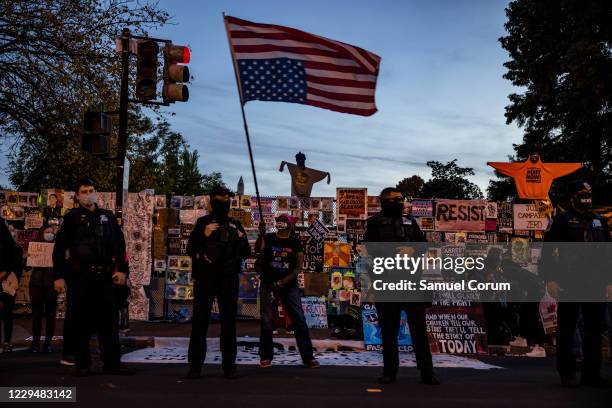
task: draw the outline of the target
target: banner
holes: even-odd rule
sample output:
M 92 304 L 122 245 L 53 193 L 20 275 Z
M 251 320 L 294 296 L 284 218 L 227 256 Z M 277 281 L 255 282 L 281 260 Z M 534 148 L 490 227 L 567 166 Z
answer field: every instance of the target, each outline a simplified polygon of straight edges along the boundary
M 485 213 L 486 201 L 482 200 L 449 200 L 442 199 L 436 200 L 435 231 L 474 231 L 476 232 L 485 230 Z
M 545 214 L 540 212 L 536 204 L 514 204 L 513 218 L 514 220 L 514 229 L 521 230 L 546 230 L 548 223 L 548 219 Z
M 462 354 L 477 354 L 488 355 L 488 348 L 483 309 L 480 303 L 458 300 L 441 301 L 429 308 L 426 315 L 426 322 L 431 351 L 435 353 Z
M 336 205 L 338 217 L 343 216 L 348 219 L 352 218 L 359 219 L 367 219 L 367 188 L 337 188 L 337 200 Z
M 416 219 L 419 226 L 422 231 L 433 231 L 435 226 L 434 219 L 433 217 L 420 217 Z

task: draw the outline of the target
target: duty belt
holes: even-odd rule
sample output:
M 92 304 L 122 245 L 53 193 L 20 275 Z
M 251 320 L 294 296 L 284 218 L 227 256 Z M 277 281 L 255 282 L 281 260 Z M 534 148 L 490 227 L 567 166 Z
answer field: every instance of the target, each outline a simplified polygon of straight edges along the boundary
M 108 265 L 92 264 L 86 264 L 74 262 L 73 264 L 73 269 L 78 270 L 76 271 L 83 272 L 92 274 L 95 276 L 100 276 L 110 274 L 112 268 Z

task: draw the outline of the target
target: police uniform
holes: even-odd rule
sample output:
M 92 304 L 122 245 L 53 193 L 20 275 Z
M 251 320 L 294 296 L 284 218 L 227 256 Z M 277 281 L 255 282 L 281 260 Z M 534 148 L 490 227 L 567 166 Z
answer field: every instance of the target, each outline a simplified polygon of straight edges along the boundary
M 126 257 L 124 236 L 113 213 L 96 205 L 94 212 L 82 207 L 73 209 L 67 213 L 57 234 L 53 253 L 54 279 L 65 279 L 67 286 L 67 316 L 71 322 L 71 333 L 77 369 L 88 369 L 91 364 L 89 344 L 91 333 L 96 331 L 105 369 L 117 369 L 120 365 L 120 349 L 118 333 L 118 306 L 115 294 L 115 285 L 112 280 L 112 274 L 116 271 L 128 274 L 128 266 Z
M 219 308 L 221 328 L 221 337 L 222 365 L 225 372 L 235 370 L 236 348 L 236 321 L 239 279 L 242 260 L 250 254 L 250 247 L 244 230 L 239 221 L 229 217 L 216 217 L 213 213 L 198 219 L 188 241 L 187 250 L 188 255 L 192 257 L 192 276 L 194 280 L 194 302 L 192 320 L 192 329 L 188 352 L 188 360 L 191 371 L 198 372 L 202 367 L 206 354 L 206 336 L 213 301 L 216 296 Z M 220 227 L 208 237 L 204 236 L 207 224 L 218 223 Z M 245 235 L 239 238 L 238 231 Z
M 426 329 L 425 314 L 428 303 L 406 302 L 376 302 L 376 306 L 382 337 L 384 369 L 384 375 L 395 379 L 399 366 L 398 333 L 402 309 L 406 312 L 415 355 L 422 378 L 427 378 L 433 375 L 432 355 L 430 351 Z M 414 217 L 406 216 L 396 218 L 392 218 L 380 213 L 371 217 L 367 221 L 364 242 L 427 242 Z
M 557 315 L 557 369 L 562 379 L 573 379 L 576 372 L 576 363 L 573 351 L 574 339 L 579 312 L 581 309 L 584 327 L 583 334 L 583 350 L 582 379 L 598 378 L 600 374 L 602 356 L 601 352 L 602 344 L 602 334 L 606 327 L 605 322 L 606 305 L 603 301 L 606 284 L 612 284 L 612 280 L 609 276 L 603 276 L 599 273 L 590 271 L 587 265 L 590 260 L 577 258 L 570 250 L 559 250 L 559 259 L 554 267 L 548 266 L 544 278 L 549 281 L 556 281 L 562 290 L 559 301 Z M 571 209 L 554 217 L 550 229 L 545 235 L 545 242 L 606 242 L 611 240 L 606 221 L 600 216 L 587 211 L 583 213 Z M 601 289 L 602 302 L 578 302 L 562 301 L 571 297 L 588 285 L 592 287 L 593 283 Z M 576 285 L 576 274 L 580 274 L 584 285 Z

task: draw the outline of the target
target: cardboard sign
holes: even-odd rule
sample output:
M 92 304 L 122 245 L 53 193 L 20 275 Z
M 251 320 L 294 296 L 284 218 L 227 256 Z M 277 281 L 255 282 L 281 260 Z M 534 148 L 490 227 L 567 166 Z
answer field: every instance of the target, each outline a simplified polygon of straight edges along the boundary
M 300 300 L 302 301 L 302 306 L 306 320 L 308 328 L 328 328 L 327 315 L 327 311 L 325 299 L 322 297 L 304 297 Z
M 359 219 L 367 219 L 367 188 L 337 188 L 337 217 L 344 216 L 348 219 L 352 218 Z
M 497 203 L 495 202 L 487 202 L 486 207 L 485 213 L 485 217 L 488 219 L 497 219 L 498 215 L 498 210 Z
M 326 226 L 317 219 L 308 227 L 307 232 L 315 241 L 320 242 L 324 241 L 325 237 L 326 237 L 329 230 L 325 227 Z
M 311 273 L 304 273 L 304 296 L 326 296 L 328 293 L 330 283 L 328 274 L 324 272 L 315 272 Z
M 304 256 L 303 267 L 304 272 L 322 272 L 323 270 L 324 253 L 323 248 L 323 242 L 318 242 L 313 238 L 309 236 L 302 236 L 301 239 L 304 252 Z
M 52 255 L 53 251 L 54 245 L 53 243 L 40 242 L 29 242 L 28 247 L 27 266 L 32 267 L 47 267 L 49 268 L 53 267 Z
M 381 329 L 379 324 L 377 311 L 375 305 L 372 303 L 363 303 L 361 306 L 361 311 L 363 326 L 364 344 L 367 351 L 374 350 L 378 351 L 382 350 L 382 338 Z M 412 344 L 406 313 L 402 309 L 399 325 L 400 325 L 398 335 L 398 351 L 412 351 Z
M 540 212 L 537 205 L 533 204 L 514 204 L 514 228 L 521 230 L 546 230 L 548 223 L 548 219 L 545 214 Z
M 485 230 L 485 215 L 486 201 L 482 200 L 436 200 L 435 231 L 470 231 L 477 232 Z
M 499 232 L 504 233 L 512 233 L 513 229 L 513 204 L 511 203 L 504 202 L 499 204 L 498 209 L 498 214 L 497 223 Z
M 413 200 L 411 203 L 411 212 L 412 216 L 417 217 L 429 217 L 433 216 L 433 200 Z
M 481 304 L 468 301 L 452 301 L 434 305 L 428 309 L 426 316 L 428 334 L 431 351 L 440 353 L 457 354 L 488 354 L 488 347 L 483 310 Z

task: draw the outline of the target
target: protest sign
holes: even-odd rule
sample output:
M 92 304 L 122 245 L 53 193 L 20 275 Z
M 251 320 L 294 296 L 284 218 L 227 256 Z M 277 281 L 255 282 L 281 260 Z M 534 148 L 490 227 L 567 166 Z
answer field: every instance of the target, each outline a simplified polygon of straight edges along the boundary
M 539 212 L 537 204 L 514 204 L 513 210 L 514 228 L 518 230 L 546 230 L 548 223 L 548 219 L 545 213 Z
M 327 312 L 325 298 L 321 297 L 304 297 L 301 299 L 302 307 L 308 328 L 328 328 L 327 316 Z
M 374 350 L 378 351 L 382 350 L 382 338 L 380 326 L 378 320 L 378 316 L 375 305 L 372 303 L 362 303 L 361 308 L 361 312 L 363 325 L 364 343 L 366 350 L 370 351 Z M 412 351 L 412 343 L 408 325 L 406 313 L 402 310 L 399 324 L 400 326 L 398 336 L 398 351 Z
M 485 230 L 485 213 L 486 201 L 482 200 L 452 200 L 441 199 L 436 200 L 435 231 L 474 231 L 476 232 Z
M 30 267 L 46 267 L 50 268 L 53 267 L 52 255 L 53 251 L 54 245 L 53 243 L 40 242 L 35 242 L 31 241 L 28 245 L 28 252 L 27 261 L 26 265 Z
M 367 188 L 337 188 L 337 200 L 336 204 L 337 210 L 337 216 L 344 216 L 348 219 L 352 218 L 361 219 L 367 219 Z
M 429 217 L 433 216 L 433 200 L 414 200 L 410 203 L 411 207 L 411 215 L 415 217 Z

